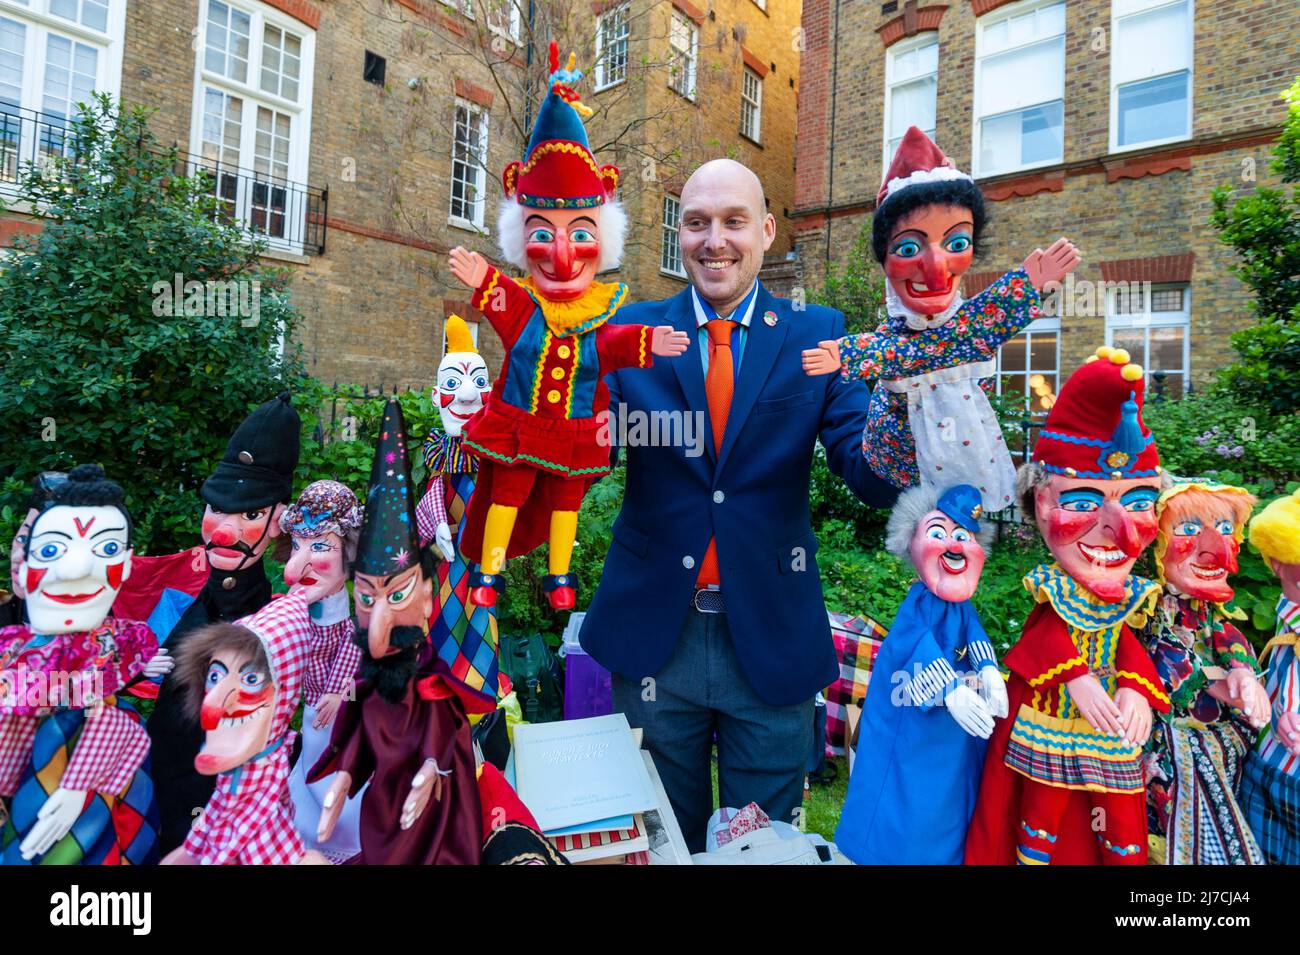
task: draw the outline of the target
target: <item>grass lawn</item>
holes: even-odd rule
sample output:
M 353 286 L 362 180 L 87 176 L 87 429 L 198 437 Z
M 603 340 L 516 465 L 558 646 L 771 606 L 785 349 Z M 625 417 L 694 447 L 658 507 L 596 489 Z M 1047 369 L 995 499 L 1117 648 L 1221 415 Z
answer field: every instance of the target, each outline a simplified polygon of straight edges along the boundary
M 825 784 L 812 782 L 806 793 L 804 802 L 805 824 L 806 831 L 818 833 L 829 841 L 833 841 L 834 832 L 839 820 L 847 790 L 848 776 L 847 762 L 843 757 L 837 757 L 828 761 L 836 767 L 837 775 L 833 782 Z M 718 804 L 716 752 L 712 768 L 713 794 L 714 806 Z

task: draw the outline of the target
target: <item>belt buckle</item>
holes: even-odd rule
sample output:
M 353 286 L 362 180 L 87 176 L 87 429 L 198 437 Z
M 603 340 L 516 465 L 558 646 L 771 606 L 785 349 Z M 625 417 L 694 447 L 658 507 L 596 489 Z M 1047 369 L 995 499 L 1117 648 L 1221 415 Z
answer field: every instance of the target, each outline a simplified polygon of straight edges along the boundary
M 697 612 L 709 614 L 725 613 L 725 605 L 721 590 L 714 590 L 707 588 L 701 588 L 696 591 L 691 604 Z M 702 605 L 701 600 L 702 595 L 708 598 L 707 605 Z

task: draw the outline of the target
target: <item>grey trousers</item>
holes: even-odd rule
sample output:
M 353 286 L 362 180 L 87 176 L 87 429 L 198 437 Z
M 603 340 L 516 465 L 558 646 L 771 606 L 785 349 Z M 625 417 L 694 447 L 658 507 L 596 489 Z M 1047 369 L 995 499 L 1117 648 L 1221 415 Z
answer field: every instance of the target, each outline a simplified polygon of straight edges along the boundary
M 710 770 L 713 735 L 717 732 L 719 797 L 721 805 L 738 809 L 755 801 L 772 819 L 798 825 L 802 802 L 804 774 L 813 742 L 814 701 L 779 707 L 766 704 L 755 694 L 740 670 L 725 614 L 703 614 L 691 609 L 672 657 L 657 674 L 638 682 L 614 675 L 611 681 L 614 711 L 625 713 L 631 726 L 644 729 L 643 746 L 651 753 L 690 852 L 704 851 L 707 820 L 714 810 Z

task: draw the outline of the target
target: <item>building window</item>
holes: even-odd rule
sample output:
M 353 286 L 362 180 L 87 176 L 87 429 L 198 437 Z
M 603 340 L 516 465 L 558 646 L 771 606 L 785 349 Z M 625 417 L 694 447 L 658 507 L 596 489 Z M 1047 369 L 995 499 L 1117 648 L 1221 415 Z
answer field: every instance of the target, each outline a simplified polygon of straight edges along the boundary
M 201 40 L 197 64 L 192 142 L 197 146 L 194 167 L 210 175 L 219 215 L 227 222 L 238 223 L 265 238 L 271 247 L 292 252 L 303 252 L 310 198 L 305 182 L 310 138 L 311 90 L 315 33 L 272 7 L 247 0 L 207 0 L 201 7 Z
M 465 16 L 472 19 L 474 15 L 473 0 L 439 0 L 443 5 L 458 11 Z
M 488 113 L 484 108 L 457 97 L 455 104 L 455 113 L 451 184 L 450 223 L 459 227 L 482 231 L 484 226 L 486 191 L 486 167 L 488 155 Z
M 1003 8 L 978 20 L 976 39 L 974 153 L 977 176 L 988 176 L 1060 162 L 1063 157 L 1063 113 L 1065 2 L 1026 2 Z
M 488 0 L 487 11 L 487 21 L 489 29 L 494 33 L 506 38 L 516 45 L 520 42 L 522 29 L 522 12 L 516 0 Z M 472 9 L 467 15 L 472 16 Z
M 761 10 L 766 11 L 766 0 L 753 0 L 754 4 Z
M 367 50 L 364 55 L 363 70 L 363 81 L 384 87 L 386 78 L 386 58 Z
M 1146 370 L 1148 399 L 1159 396 L 1178 399 L 1190 388 L 1190 291 L 1187 285 L 1152 285 L 1148 283 L 1125 283 L 1107 290 L 1106 311 L 1106 341 L 1110 346 L 1127 349 L 1133 361 Z
M 628 63 L 628 53 L 630 29 L 629 20 L 630 4 L 623 4 L 598 16 L 596 27 L 596 89 L 600 90 L 622 82 L 626 79 Z
M 886 53 L 885 147 L 884 164 L 887 168 L 906 130 L 915 125 L 933 139 L 935 135 L 938 49 L 937 33 L 929 33 L 895 44 Z
M 1024 397 L 1026 411 L 1031 415 L 1044 416 L 1054 404 L 1059 384 L 1059 354 L 1060 318 L 1050 317 L 1037 319 L 1029 324 L 1023 332 L 1005 343 L 999 350 L 997 364 L 997 394 L 1002 395 L 1016 394 Z
M 670 43 L 669 70 L 668 86 L 684 97 L 693 101 L 695 97 L 695 90 L 698 54 L 698 26 L 682 12 L 674 10 L 672 14 L 669 39 Z
M 740 131 L 742 135 L 756 143 L 761 142 L 762 94 L 762 78 L 752 69 L 744 66 L 742 80 L 742 95 Z
M 660 271 L 679 277 L 686 277 L 683 265 L 679 237 L 680 216 L 681 210 L 679 198 L 665 194 L 663 202 L 661 253 Z
M 1113 5 L 1113 42 L 1111 62 L 1111 149 L 1116 150 L 1186 139 L 1191 133 L 1192 14 L 1190 0 L 1117 0 Z
M 77 105 L 88 102 L 95 91 L 117 95 L 119 90 L 126 0 L 0 0 L 0 192 L 16 183 L 23 165 L 67 154 L 71 141 L 66 128 L 77 112 Z

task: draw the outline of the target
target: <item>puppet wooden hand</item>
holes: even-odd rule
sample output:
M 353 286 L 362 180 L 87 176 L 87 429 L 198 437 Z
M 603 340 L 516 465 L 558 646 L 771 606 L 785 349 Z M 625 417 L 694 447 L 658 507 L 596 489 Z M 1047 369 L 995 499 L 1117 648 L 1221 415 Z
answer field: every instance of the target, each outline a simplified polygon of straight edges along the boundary
M 840 371 L 841 363 L 838 340 L 820 341 L 817 348 L 804 350 L 802 354 L 802 364 L 805 374 L 812 376 L 830 374 Z
M 1075 678 L 1067 682 L 1071 698 L 1089 724 L 1099 732 L 1118 737 L 1123 735 L 1125 728 L 1121 720 L 1120 710 L 1116 703 L 1109 695 L 1096 676 L 1090 673 Z
M 164 676 L 172 671 L 175 665 L 175 660 L 170 655 L 166 648 L 159 648 L 156 653 L 148 662 L 142 672 L 142 676 L 149 679 Z
M 651 350 L 656 356 L 673 357 L 683 354 L 689 346 L 689 336 L 670 325 L 662 325 L 653 328 Z
M 1037 249 L 1026 258 L 1023 265 L 1031 283 L 1041 293 L 1048 283 L 1058 283 L 1077 266 L 1081 259 L 1079 252 L 1072 242 L 1063 237 L 1057 240 L 1045 251 Z
M 352 779 L 351 774 L 345 771 L 340 771 L 335 774 L 334 780 L 322 801 L 322 810 L 318 824 L 317 841 L 323 843 L 330 839 L 345 804 L 347 794 L 351 786 Z
M 943 698 L 949 713 L 962 729 L 972 736 L 987 740 L 993 731 L 994 719 L 989 707 L 978 693 L 961 682 Z
M 316 706 L 316 714 L 313 724 L 313 728 L 319 730 L 330 726 L 335 718 L 342 702 L 341 694 L 332 693 L 323 695 Z
M 87 792 L 58 787 L 49 797 L 38 812 L 37 820 L 28 836 L 20 845 L 20 854 L 26 862 L 45 853 L 67 834 L 80 816 L 86 802 Z
M 1009 710 L 1009 702 L 1006 682 L 997 668 L 993 666 L 985 666 L 980 671 L 983 698 L 987 704 L 992 715 L 996 718 L 1004 718 L 1008 716 Z
M 1125 728 L 1124 737 L 1129 744 L 1135 746 L 1143 746 L 1149 737 L 1152 728 L 1153 716 L 1150 704 L 1142 693 L 1129 687 L 1120 687 L 1115 694 L 1115 702 L 1120 711 L 1120 718 Z
M 435 540 L 439 550 L 447 562 L 453 562 L 456 557 L 453 536 L 449 524 L 444 522 L 438 524 L 435 533 Z
M 488 270 L 488 264 L 482 255 L 457 246 L 449 251 L 449 262 L 452 273 L 460 281 L 471 289 L 477 289 L 486 277 Z
M 1268 724 L 1271 714 L 1271 702 L 1265 689 L 1252 670 L 1242 667 L 1235 667 L 1230 670 L 1225 682 L 1231 704 L 1241 710 L 1251 726 L 1257 730 Z
M 1294 755 L 1300 755 L 1300 713 L 1286 713 L 1277 719 L 1274 728 L 1274 734 L 1288 752 Z
M 424 812 L 431 794 L 436 802 L 441 800 L 443 785 L 442 774 L 435 759 L 429 758 L 423 765 L 412 781 L 412 789 L 403 806 L 401 824 L 403 830 L 410 829 Z

